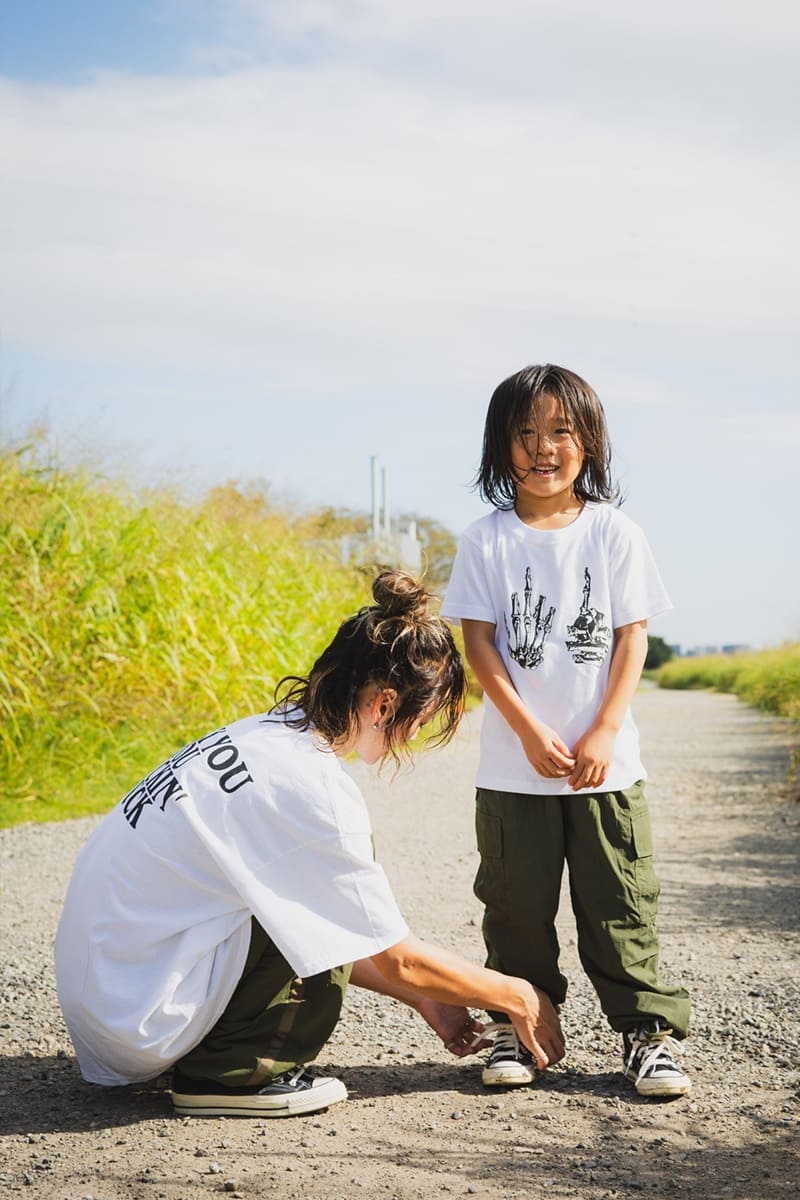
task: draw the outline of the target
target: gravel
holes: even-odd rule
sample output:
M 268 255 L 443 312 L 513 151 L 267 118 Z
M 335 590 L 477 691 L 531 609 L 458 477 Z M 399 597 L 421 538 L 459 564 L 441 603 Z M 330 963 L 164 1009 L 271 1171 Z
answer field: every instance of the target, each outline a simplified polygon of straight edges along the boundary
M 660 927 L 664 974 L 687 985 L 694 999 L 694 1022 L 684 1061 L 695 1083 L 691 1097 L 667 1103 L 643 1101 L 619 1073 L 619 1048 L 577 963 L 574 928 L 566 894 L 558 922 L 564 966 L 572 984 L 564 1013 L 568 1058 L 532 1088 L 496 1093 L 481 1088 L 477 1059 L 454 1060 L 418 1017 L 391 1001 L 351 988 L 342 1021 L 318 1062 L 323 1070 L 342 1074 L 352 1098 L 327 1112 L 287 1121 L 179 1118 L 172 1114 L 164 1079 L 140 1087 L 101 1089 L 81 1081 L 57 1006 L 51 944 L 72 862 L 96 819 L 1 830 L 0 1056 L 0 1192 L 53 1200 L 192 1200 L 209 1195 L 335 1198 L 357 1195 L 405 1199 L 443 1194 L 499 1198 L 542 1196 L 580 1200 L 640 1194 L 758 1200 L 799 1195 L 797 1117 L 800 1110 L 800 988 L 797 854 L 800 838 L 798 787 L 790 778 L 791 730 L 727 697 L 643 688 L 634 705 L 652 781 L 648 784 L 662 892 Z M 414 932 L 481 962 L 480 909 L 470 890 L 476 862 L 471 813 L 480 713 L 471 715 L 451 748 L 421 756 L 414 771 L 391 781 L 359 765 L 355 769 L 370 804 L 378 851 Z

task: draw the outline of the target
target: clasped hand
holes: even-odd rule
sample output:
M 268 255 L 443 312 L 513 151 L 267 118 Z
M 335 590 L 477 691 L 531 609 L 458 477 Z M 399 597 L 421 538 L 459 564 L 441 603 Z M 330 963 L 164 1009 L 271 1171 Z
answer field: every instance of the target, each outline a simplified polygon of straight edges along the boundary
M 528 727 L 521 739 L 527 758 L 538 774 L 546 778 L 567 779 L 573 790 L 601 787 L 605 781 L 613 753 L 615 738 L 615 731 L 602 727 L 592 728 L 579 738 L 572 751 L 554 730 L 541 723 Z

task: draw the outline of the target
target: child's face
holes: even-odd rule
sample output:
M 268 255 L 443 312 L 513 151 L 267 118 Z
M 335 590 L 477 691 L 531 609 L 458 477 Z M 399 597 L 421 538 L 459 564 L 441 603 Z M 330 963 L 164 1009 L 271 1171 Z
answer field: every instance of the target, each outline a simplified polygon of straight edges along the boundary
M 522 429 L 521 436 L 512 440 L 511 459 L 515 476 L 518 501 L 527 499 L 535 504 L 564 500 L 573 495 L 574 484 L 583 466 L 584 453 L 576 432 L 558 401 L 550 396 L 541 396 L 532 409 L 529 424 Z

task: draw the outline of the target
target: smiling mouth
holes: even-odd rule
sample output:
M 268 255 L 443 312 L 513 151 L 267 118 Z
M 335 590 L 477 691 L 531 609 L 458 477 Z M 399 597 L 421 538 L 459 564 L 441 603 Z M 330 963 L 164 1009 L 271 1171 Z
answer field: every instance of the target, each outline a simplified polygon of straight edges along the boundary
M 530 467 L 530 473 L 539 477 L 548 477 L 556 473 L 558 468 L 555 466 L 549 466 L 545 467 Z

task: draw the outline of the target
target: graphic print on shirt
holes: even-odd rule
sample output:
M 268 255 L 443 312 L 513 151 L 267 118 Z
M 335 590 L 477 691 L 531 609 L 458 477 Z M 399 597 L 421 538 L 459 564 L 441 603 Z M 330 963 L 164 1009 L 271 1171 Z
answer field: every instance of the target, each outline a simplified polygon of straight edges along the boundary
M 204 756 L 206 766 L 216 774 L 218 785 L 225 794 L 232 794 L 247 782 L 252 782 L 252 778 L 238 748 L 233 742 L 227 730 L 223 727 L 184 747 L 139 783 L 120 802 L 125 818 L 134 830 L 144 810 L 156 804 L 160 813 L 164 812 L 169 802 L 176 802 L 188 798 L 175 771 L 198 756 Z
M 544 619 L 542 614 L 545 603 L 545 595 L 539 594 L 535 609 L 531 611 L 532 587 L 532 578 L 530 566 L 525 571 L 524 601 L 521 611 L 518 591 L 511 594 L 511 629 L 505 612 L 504 621 L 508 639 L 507 645 L 510 656 L 521 666 L 528 669 L 535 669 L 542 661 L 545 642 L 552 626 L 556 610 L 554 606 L 550 607 Z
M 589 605 L 591 586 L 591 576 L 587 566 L 584 571 L 584 583 L 581 607 L 573 624 L 567 626 L 566 646 L 576 663 L 596 662 L 601 664 L 605 658 L 611 639 L 611 630 L 606 623 L 604 614 Z

